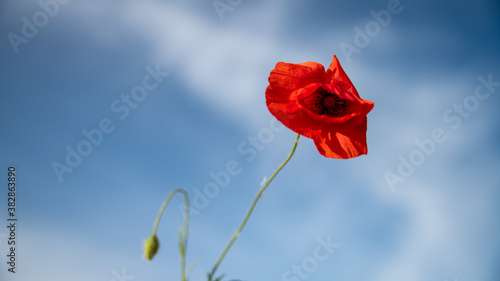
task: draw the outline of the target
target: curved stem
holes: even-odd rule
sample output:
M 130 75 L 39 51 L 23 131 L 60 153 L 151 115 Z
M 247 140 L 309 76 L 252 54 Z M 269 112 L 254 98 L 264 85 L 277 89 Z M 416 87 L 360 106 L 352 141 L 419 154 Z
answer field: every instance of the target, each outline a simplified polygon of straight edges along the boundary
M 298 134 L 291 152 L 284 162 L 282 163 L 269 179 L 261 188 L 257 194 L 251 206 L 238 229 L 236 231 L 231 238 L 229 242 L 224 249 L 209 275 L 212 279 L 213 278 L 217 269 L 225 256 L 241 232 L 246 224 L 256 205 L 259 199 L 261 198 L 262 194 L 271 182 L 281 170 L 288 162 L 294 154 L 299 140 L 300 134 Z
M 180 193 L 183 195 L 185 204 L 184 230 L 181 236 L 179 245 L 180 249 L 181 267 L 181 281 L 186 281 L 186 275 L 185 264 L 187 244 L 188 239 L 189 221 L 189 215 L 190 211 L 188 193 L 183 189 L 174 189 L 168 196 L 165 200 L 159 211 L 153 227 L 153 235 L 156 235 L 157 229 L 161 218 L 166 207 L 175 194 Z

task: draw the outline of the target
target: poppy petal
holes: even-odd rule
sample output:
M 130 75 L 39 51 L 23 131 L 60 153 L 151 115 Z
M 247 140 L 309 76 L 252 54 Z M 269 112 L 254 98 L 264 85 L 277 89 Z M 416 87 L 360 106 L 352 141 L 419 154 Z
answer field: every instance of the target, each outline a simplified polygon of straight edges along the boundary
M 359 97 L 359 95 L 353 84 L 341 66 L 336 55 L 334 55 L 333 60 L 328 69 L 326 74 L 327 78 L 327 83 L 331 83 L 336 84 L 342 87 L 347 91 L 352 93 L 358 97 Z
M 329 84 L 311 84 L 296 91 L 291 95 L 290 99 L 295 100 L 301 112 L 305 113 L 307 115 L 313 120 L 330 125 L 339 124 L 347 124 L 347 122 L 358 125 L 373 107 L 373 102 L 365 100 L 346 91 L 337 85 Z M 346 104 L 348 104 L 343 112 L 336 116 L 321 115 L 311 109 L 311 105 L 307 104 L 311 102 L 311 98 L 319 87 L 321 87 L 330 93 L 333 93 L 340 98 L 346 100 Z
M 330 158 L 345 159 L 354 158 L 367 153 L 366 133 L 367 127 L 367 120 L 366 117 L 359 125 L 355 126 L 344 127 L 337 131 L 319 131 L 312 137 L 318 150 L 323 156 Z
M 313 62 L 309 62 L 297 64 L 293 64 L 289 63 L 280 62 L 276 64 L 276 68 L 272 70 L 269 77 L 269 81 L 271 86 L 285 89 L 289 91 L 293 91 L 300 88 L 312 83 L 323 82 L 325 78 L 325 71 L 324 66 L 318 63 Z

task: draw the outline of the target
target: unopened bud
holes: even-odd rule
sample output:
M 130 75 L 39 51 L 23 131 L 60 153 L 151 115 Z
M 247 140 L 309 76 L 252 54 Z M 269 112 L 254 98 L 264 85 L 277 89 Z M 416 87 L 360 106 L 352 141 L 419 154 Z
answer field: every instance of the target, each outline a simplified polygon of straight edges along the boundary
M 151 261 L 158 251 L 159 247 L 159 241 L 156 235 L 152 235 L 145 241 L 144 248 L 144 258 L 145 258 L 150 261 L 150 259 Z

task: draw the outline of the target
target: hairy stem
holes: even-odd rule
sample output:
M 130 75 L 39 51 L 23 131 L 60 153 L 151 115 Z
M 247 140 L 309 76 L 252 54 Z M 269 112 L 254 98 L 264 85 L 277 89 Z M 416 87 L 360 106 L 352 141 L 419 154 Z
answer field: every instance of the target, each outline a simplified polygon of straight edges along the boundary
M 185 268 L 186 266 L 186 262 L 185 264 L 188 237 L 189 223 L 189 215 L 190 211 L 188 193 L 183 189 L 175 189 L 168 195 L 160 209 L 154 224 L 153 229 L 153 235 L 156 236 L 157 229 L 161 218 L 166 207 L 175 194 L 180 193 L 183 195 L 185 204 L 184 230 L 184 231 L 180 230 L 181 234 L 180 233 L 179 249 L 181 261 L 181 281 L 187 281 Z
M 209 274 L 210 279 L 214 278 L 215 273 L 222 261 L 233 244 L 238 237 L 245 226 L 257 203 L 260 198 L 261 198 L 262 194 L 271 182 L 282 169 L 289 161 L 295 152 L 297 145 L 299 140 L 300 134 L 298 134 L 291 152 L 286 159 L 278 168 L 273 174 L 261 188 L 257 194 L 250 208 L 247 212 L 240 226 L 232 236 L 229 242 L 224 249 L 217 261 L 212 270 Z

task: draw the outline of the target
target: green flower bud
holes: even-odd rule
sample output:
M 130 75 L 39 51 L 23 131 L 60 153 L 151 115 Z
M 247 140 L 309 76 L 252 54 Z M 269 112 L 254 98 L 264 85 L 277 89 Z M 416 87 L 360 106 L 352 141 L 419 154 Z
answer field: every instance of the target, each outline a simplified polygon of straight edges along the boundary
M 144 258 L 145 258 L 150 261 L 150 259 L 151 261 L 158 251 L 159 247 L 159 241 L 156 235 L 152 235 L 145 241 L 144 248 Z

